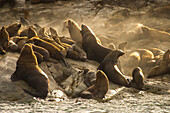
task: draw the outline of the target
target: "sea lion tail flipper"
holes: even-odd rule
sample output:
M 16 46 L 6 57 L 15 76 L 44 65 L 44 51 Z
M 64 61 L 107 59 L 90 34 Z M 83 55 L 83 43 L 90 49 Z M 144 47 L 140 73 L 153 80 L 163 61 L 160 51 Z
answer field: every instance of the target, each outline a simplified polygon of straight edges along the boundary
M 67 62 L 68 61 L 64 58 L 60 60 L 60 62 L 62 65 L 68 67 L 66 68 L 70 68 L 72 66 Z
M 47 97 L 47 94 L 43 94 L 32 92 L 29 91 L 25 89 L 23 89 L 24 91 L 25 92 L 34 97 L 38 97 L 44 99 Z

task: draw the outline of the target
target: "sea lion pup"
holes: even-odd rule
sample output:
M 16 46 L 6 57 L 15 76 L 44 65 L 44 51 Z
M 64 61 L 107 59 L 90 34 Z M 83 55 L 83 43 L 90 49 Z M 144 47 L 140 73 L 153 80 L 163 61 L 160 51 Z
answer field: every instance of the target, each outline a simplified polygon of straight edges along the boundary
M 161 60 L 160 65 L 153 67 L 147 77 L 148 78 L 150 78 L 163 75 L 166 74 L 170 74 L 170 49 L 169 49 L 164 53 L 163 58 L 163 60 Z
M 144 84 L 144 76 L 141 68 L 139 67 L 138 67 L 134 69 L 132 73 L 132 76 L 133 78 L 129 84 L 130 84 L 130 86 L 140 90 L 143 88 Z
M 96 72 L 93 70 L 91 70 L 87 68 L 83 69 L 84 71 L 84 84 L 88 87 L 89 87 L 95 83 L 96 79 Z
M 107 92 L 109 88 L 109 81 L 107 77 L 103 71 L 99 70 L 98 70 L 96 74 L 96 78 L 97 76 L 96 80 L 95 84 L 94 84 L 85 90 L 80 94 L 80 97 L 88 99 L 94 98 L 92 99 L 101 99 L 105 97 L 105 95 Z
M 118 49 L 120 49 L 124 51 L 126 46 L 127 46 L 127 42 L 123 42 L 118 45 Z
M 33 44 L 31 44 L 34 51 L 39 53 L 43 56 L 43 60 L 46 61 L 48 61 L 50 57 L 50 55 L 48 51 L 48 50 L 45 49 L 45 48 L 38 46 L 37 46 Z
M 6 28 L 6 29 L 9 34 L 9 37 L 17 36 L 18 34 L 18 30 L 20 29 L 21 25 L 20 23 L 15 23 L 10 25 Z
M 117 65 L 118 59 L 120 56 L 124 55 L 124 52 L 121 50 L 116 50 L 114 51 L 109 53 L 104 59 L 100 65 L 99 64 L 98 70 L 102 70 L 107 76 L 109 80 L 113 83 L 120 85 L 129 87 L 129 83 L 125 77 L 126 76 L 122 74 Z
M 29 86 L 36 90 L 36 92 L 31 92 L 27 90 L 23 89 L 25 92 L 35 97 L 43 98 L 43 99 L 47 97 L 48 92 L 49 88 L 49 80 L 47 75 L 40 69 L 38 65 L 36 56 L 35 55 L 31 46 L 32 45 L 26 44 L 25 45 L 21 51 L 20 57 L 19 58 L 17 62 L 17 65 L 16 70 L 11 76 L 12 83 L 13 82 L 17 82 L 15 81 L 21 80 L 25 81 Z
M 81 39 L 82 41 L 82 36 L 80 32 L 80 29 L 77 23 L 74 21 L 70 19 L 66 20 L 64 23 L 66 26 L 68 28 L 71 39 L 75 41 L 76 42 L 80 41 Z
M 30 24 L 27 19 L 26 19 L 22 17 L 20 17 L 20 23 L 24 26 L 29 26 Z
M 9 46 L 9 36 L 8 32 L 7 32 L 5 27 L 3 26 L 1 30 L 0 31 L 0 46 L 1 50 L 0 48 L 0 54 L 5 54 L 7 49 Z
M 87 55 L 87 59 L 92 60 L 94 60 L 100 63 L 102 62 L 105 56 L 109 54 L 109 53 L 113 51 L 113 50 L 110 49 L 103 46 L 98 43 L 96 37 L 93 32 L 92 32 L 88 26 L 84 25 L 80 26 L 82 27 L 82 29 L 81 33 L 83 38 L 82 39 L 82 45 L 83 49 L 86 53 Z
M 59 48 L 58 48 L 54 45 L 37 37 L 34 37 L 30 39 L 29 42 L 32 42 L 36 45 L 44 48 L 49 51 L 50 55 L 50 57 L 55 59 L 58 60 L 63 61 L 65 65 L 65 66 L 69 67 L 68 63 L 66 62 L 65 57 Z

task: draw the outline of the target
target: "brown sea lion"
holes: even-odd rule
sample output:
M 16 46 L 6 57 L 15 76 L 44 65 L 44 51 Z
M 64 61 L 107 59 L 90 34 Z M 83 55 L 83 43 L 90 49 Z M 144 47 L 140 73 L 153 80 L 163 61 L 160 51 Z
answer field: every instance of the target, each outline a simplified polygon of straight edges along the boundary
M 0 30 L 0 45 L 1 49 L 0 50 L 0 54 L 5 54 L 7 49 L 9 46 L 9 35 L 5 27 L 1 27 L 3 28 Z
M 123 42 L 118 45 L 118 49 L 120 49 L 124 51 L 126 46 L 127 46 L 127 42 Z
M 15 23 L 10 25 L 6 28 L 6 29 L 9 34 L 9 37 L 17 36 L 18 34 L 18 30 L 20 29 L 21 25 L 20 23 Z
M 134 69 L 132 73 L 132 77 L 133 77 L 132 81 L 129 83 L 131 87 L 133 87 L 140 90 L 143 88 L 144 84 L 144 76 L 141 68 L 139 67 L 138 67 Z
M 87 55 L 87 59 L 92 60 L 94 60 L 100 63 L 102 62 L 105 56 L 109 54 L 109 53 L 113 51 L 113 50 L 110 49 L 103 46 L 98 43 L 96 37 L 89 27 L 85 25 L 80 26 L 82 27 L 82 29 L 81 33 L 83 38 L 82 39 L 82 45 L 83 49 L 86 53 Z
M 27 41 L 28 40 L 21 39 L 23 40 L 19 40 L 17 43 L 19 52 L 22 48 L 23 48 Z
M 34 51 L 38 52 L 39 53 L 43 56 L 43 60 L 48 61 L 50 57 L 50 55 L 48 51 L 47 49 L 46 51 L 46 49 L 39 46 L 37 46 L 33 44 L 31 44 Z
M 35 30 L 31 27 L 29 27 L 28 32 L 28 36 L 27 34 L 28 39 L 32 38 L 33 37 L 37 37 L 37 34 Z
M 40 29 L 38 35 L 41 39 L 44 38 L 49 38 L 48 34 L 45 32 L 45 27 L 44 27 Z
M 66 22 L 65 20 L 66 24 L 67 29 L 68 28 L 71 39 L 75 41 L 76 42 L 82 40 L 82 36 L 80 32 L 80 29 L 77 23 L 74 21 L 70 19 L 69 18 Z
M 72 45 L 74 52 L 75 50 L 78 54 L 79 60 L 84 61 L 86 61 L 87 57 L 86 53 L 79 47 L 75 44 Z
M 160 63 L 160 65 L 158 65 L 152 68 L 147 77 L 148 78 L 150 78 L 163 75 L 166 74 L 170 74 L 170 49 L 169 49 L 164 53 L 163 58 Z
M 99 70 L 98 70 L 96 74 L 96 78 L 97 76 L 96 80 L 95 84 L 94 84 L 85 90 L 80 94 L 80 97 L 89 99 L 93 98 L 94 99 L 101 99 L 105 97 L 105 95 L 107 92 L 109 88 L 109 81 L 107 77 L 103 71 Z
M 27 19 L 26 19 L 22 17 L 20 17 L 20 23 L 24 26 L 29 26 L 30 24 Z
M 114 44 L 112 43 L 111 42 L 108 46 L 108 48 L 113 49 L 111 50 L 116 50 L 116 48 Z
M 20 56 L 17 62 L 17 65 L 16 70 L 11 76 L 11 80 L 14 82 L 21 80 L 25 81 L 28 85 L 36 90 L 36 92 L 31 92 L 27 90 L 24 89 L 25 92 L 35 97 L 44 98 L 46 98 L 48 93 L 49 87 L 49 81 L 48 77 L 39 67 L 37 62 L 37 58 L 36 58 L 32 48 L 31 45 L 27 44 L 26 43 L 21 52 Z
M 91 70 L 87 68 L 85 68 L 84 71 L 84 84 L 88 87 L 89 87 L 95 83 L 96 79 L 96 72 L 93 70 Z
M 122 73 L 119 69 L 117 65 L 118 59 L 120 56 L 124 55 L 124 52 L 121 50 L 116 50 L 114 51 L 109 53 L 104 59 L 100 65 L 99 64 L 98 70 L 102 70 L 107 76 L 109 80 L 113 83 L 124 86 L 129 86 L 129 83 L 125 77 L 124 73 L 123 75 Z
M 65 57 L 62 53 L 59 48 L 58 48 L 54 45 L 37 37 L 34 37 L 30 39 L 29 42 L 32 42 L 36 45 L 44 48 L 49 51 L 50 55 L 50 57 L 55 59 L 58 60 L 63 61 L 65 65 L 65 66 L 69 67 L 68 63 L 66 62 Z

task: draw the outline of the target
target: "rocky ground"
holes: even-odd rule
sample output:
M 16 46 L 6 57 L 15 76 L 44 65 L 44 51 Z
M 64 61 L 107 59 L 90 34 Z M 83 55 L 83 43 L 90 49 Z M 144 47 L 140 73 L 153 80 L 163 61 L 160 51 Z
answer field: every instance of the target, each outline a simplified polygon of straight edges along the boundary
M 53 3 L 45 4 L 31 4 L 22 0 L 17 0 L 16 6 L 12 9 L 7 5 L 0 9 L 0 28 L 4 25 L 8 25 L 17 21 L 19 21 L 20 16 L 27 18 L 31 24 L 37 23 L 46 28 L 52 27 L 56 29 L 59 35 L 69 36 L 67 29 L 63 29 L 63 24 L 66 19 L 70 18 L 77 22 L 79 25 L 84 24 L 88 25 L 102 41 L 103 45 L 107 46 L 107 41 L 114 44 L 118 49 L 118 44 L 125 41 L 128 42 L 127 50 L 144 49 L 142 48 L 156 47 L 165 51 L 170 48 L 170 41 L 160 41 L 158 35 L 153 35 L 158 37 L 156 39 L 150 36 L 143 36 L 143 32 L 141 30 L 141 26 L 145 26 L 166 32 L 166 34 L 162 34 L 159 36 L 167 35 L 170 31 L 170 9 L 170 4 L 168 0 L 121 0 L 123 1 L 117 0 L 87 0 L 57 1 Z M 127 88 L 112 84 L 110 84 L 110 88 L 108 94 L 106 95 L 106 99 L 97 101 L 92 99 L 88 100 L 86 99 L 66 97 L 62 92 L 64 88 L 67 93 L 74 97 L 77 93 L 86 88 L 82 82 L 81 69 L 84 67 L 88 67 L 93 70 L 96 70 L 96 68 L 99 64 L 93 61 L 83 62 L 67 59 L 70 64 L 74 67 L 71 74 L 69 69 L 62 67 L 60 63 L 43 62 L 40 66 L 50 78 L 50 89 L 51 93 L 46 100 L 41 100 L 33 99 L 22 91 L 22 87 L 28 87 L 26 86 L 21 86 L 22 82 L 12 83 L 10 80 L 10 76 L 15 70 L 16 62 L 18 58 L 19 54 L 10 52 L 5 55 L 0 57 L 0 73 L 1 77 L 0 84 L 0 112 L 57 112 L 61 113 L 74 112 L 78 113 L 82 112 L 89 113 L 112 113 L 127 112 L 131 113 L 142 112 L 166 113 L 170 112 L 170 75 L 168 74 L 163 76 L 150 79 L 146 79 L 145 89 L 148 90 L 141 91 L 131 88 Z M 126 57 L 120 59 L 122 71 L 130 78 L 131 76 L 132 68 L 128 68 L 125 61 Z M 67 79 L 61 83 L 61 87 L 55 82 L 55 78 L 63 74 L 64 71 Z M 71 85 L 75 79 L 76 83 L 72 85 L 74 93 L 70 94 L 70 83 Z M 149 72 L 145 72 L 145 78 L 148 73 Z M 109 38 L 100 38 L 106 36 Z

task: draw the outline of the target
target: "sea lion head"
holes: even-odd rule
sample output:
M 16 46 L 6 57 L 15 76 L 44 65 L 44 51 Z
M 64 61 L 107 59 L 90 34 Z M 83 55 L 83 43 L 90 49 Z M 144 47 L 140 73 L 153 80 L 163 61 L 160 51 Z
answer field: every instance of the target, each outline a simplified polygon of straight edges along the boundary
M 37 59 L 34 53 L 31 45 L 29 44 L 24 44 L 26 45 L 22 48 L 20 56 L 17 62 L 17 67 L 21 67 L 20 66 L 23 68 L 36 68 L 38 64 Z
M 144 76 L 141 68 L 139 67 L 138 67 L 134 69 L 132 73 L 132 75 L 133 79 L 130 83 L 131 86 L 138 89 L 142 89 L 144 85 Z
M 31 27 L 29 27 L 28 32 L 28 36 L 27 34 L 28 38 L 29 39 L 33 37 L 37 37 L 37 34 L 35 30 Z
M 86 33 L 90 33 L 94 35 L 95 36 L 94 32 L 91 30 L 89 26 L 82 24 L 81 27 L 81 31 L 80 31 L 82 35 L 82 38 Z
M 20 23 L 13 23 L 15 24 L 11 24 L 11 25 L 7 27 L 7 32 L 8 32 L 10 37 L 17 35 L 18 35 L 18 30 L 20 29 L 21 25 Z
M 0 32 L 0 44 L 5 51 L 8 47 L 9 45 L 9 35 L 5 27 L 3 26 Z
M 38 35 L 40 38 L 47 37 L 48 37 L 48 36 L 45 31 L 45 27 L 44 27 L 40 29 Z

